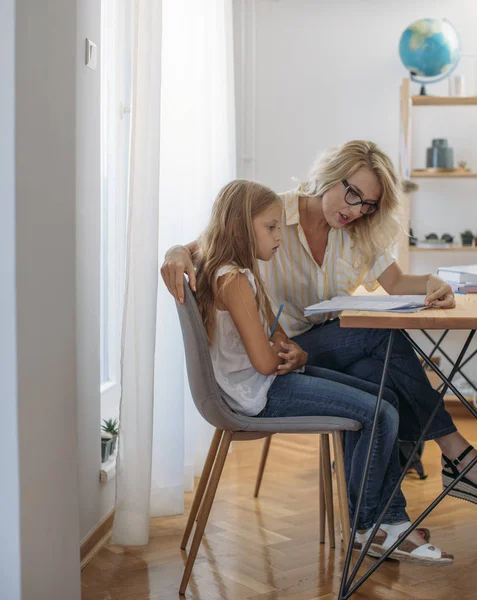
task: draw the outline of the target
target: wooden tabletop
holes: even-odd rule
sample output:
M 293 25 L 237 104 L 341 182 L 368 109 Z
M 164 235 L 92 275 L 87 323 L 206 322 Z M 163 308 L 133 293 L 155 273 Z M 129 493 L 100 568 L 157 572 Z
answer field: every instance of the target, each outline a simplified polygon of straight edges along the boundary
M 413 313 L 398 313 L 363 311 L 342 311 L 340 319 L 340 327 L 387 329 L 409 329 L 466 330 L 477 329 L 477 294 L 455 294 L 456 308 L 443 310 L 432 308 Z

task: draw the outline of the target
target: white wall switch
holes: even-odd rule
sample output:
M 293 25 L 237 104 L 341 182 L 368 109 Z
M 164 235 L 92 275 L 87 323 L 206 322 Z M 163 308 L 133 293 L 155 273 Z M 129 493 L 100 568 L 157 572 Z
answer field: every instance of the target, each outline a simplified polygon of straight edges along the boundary
M 94 70 L 96 69 L 97 63 L 97 45 L 90 40 L 86 38 L 85 58 L 85 62 L 86 66 Z

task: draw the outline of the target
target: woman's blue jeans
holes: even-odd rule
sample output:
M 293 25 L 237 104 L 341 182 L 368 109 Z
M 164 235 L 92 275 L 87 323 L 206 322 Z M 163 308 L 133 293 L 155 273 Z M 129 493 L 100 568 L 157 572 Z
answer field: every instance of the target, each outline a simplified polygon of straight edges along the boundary
M 268 393 L 267 405 L 258 417 L 309 416 L 333 416 L 353 419 L 362 423 L 362 429 L 357 432 L 345 432 L 345 458 L 350 516 L 353 519 L 369 444 L 378 390 L 378 386 L 335 371 L 309 366 L 303 374 L 292 373 L 282 376 L 277 376 Z M 392 391 L 386 389 L 379 417 L 368 477 L 365 486 L 362 504 L 359 514 L 358 529 L 367 529 L 375 524 L 387 501 L 400 475 L 398 439 L 399 416 L 396 408 L 398 400 Z M 399 489 L 383 520 L 386 523 L 394 523 L 408 520 L 404 495 Z
M 295 342 L 309 354 L 308 364 L 348 374 L 360 379 L 378 384 L 381 380 L 389 335 L 389 330 L 375 329 L 340 328 L 339 319 L 316 326 L 307 332 L 294 338 Z M 439 393 L 433 389 L 411 345 L 400 333 L 396 332 L 386 380 L 386 387 L 390 388 L 397 396 L 400 421 L 399 430 L 399 440 L 416 441 L 439 399 Z M 435 439 L 456 431 L 456 427 L 441 401 L 436 415 L 425 437 L 426 440 Z

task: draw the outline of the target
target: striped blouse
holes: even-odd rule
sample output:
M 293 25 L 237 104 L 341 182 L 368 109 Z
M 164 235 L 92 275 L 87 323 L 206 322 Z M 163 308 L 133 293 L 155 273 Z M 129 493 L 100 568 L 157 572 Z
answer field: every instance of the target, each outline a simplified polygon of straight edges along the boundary
M 304 307 L 341 295 L 351 295 L 359 285 L 363 285 L 368 291 L 373 291 L 378 285 L 377 278 L 396 260 L 388 249 L 380 255 L 371 269 L 358 271 L 353 266 L 350 234 L 344 229 L 331 229 L 328 235 L 328 240 L 323 262 L 321 268 L 314 260 L 303 230 L 299 222 L 298 189 L 280 195 L 284 205 L 282 221 L 282 244 L 271 261 L 260 263 L 261 273 L 275 312 L 283 301 L 284 306 L 280 322 L 288 337 L 294 337 L 307 331 L 314 325 L 324 321 L 337 315 L 321 315 L 304 316 Z

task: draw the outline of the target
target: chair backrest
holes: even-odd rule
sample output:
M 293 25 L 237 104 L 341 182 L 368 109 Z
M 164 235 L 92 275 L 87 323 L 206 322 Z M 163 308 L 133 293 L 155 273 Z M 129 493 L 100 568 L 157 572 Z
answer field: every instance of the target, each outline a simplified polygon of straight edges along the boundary
M 182 305 L 176 304 L 182 331 L 188 376 L 192 397 L 197 408 L 203 417 L 215 427 L 224 430 L 242 430 L 244 421 L 230 409 L 223 399 L 221 391 L 216 383 L 205 329 L 193 294 L 185 277 L 184 279 L 184 301 Z

